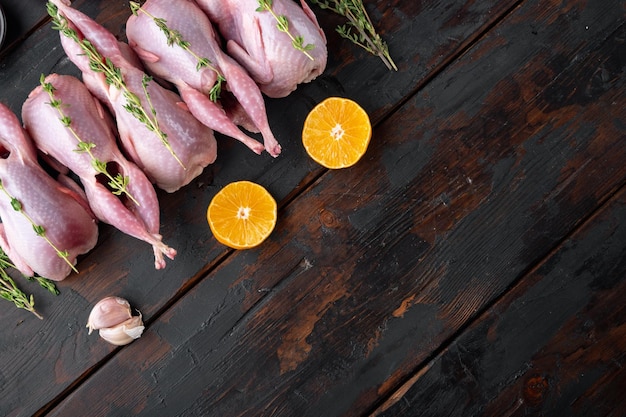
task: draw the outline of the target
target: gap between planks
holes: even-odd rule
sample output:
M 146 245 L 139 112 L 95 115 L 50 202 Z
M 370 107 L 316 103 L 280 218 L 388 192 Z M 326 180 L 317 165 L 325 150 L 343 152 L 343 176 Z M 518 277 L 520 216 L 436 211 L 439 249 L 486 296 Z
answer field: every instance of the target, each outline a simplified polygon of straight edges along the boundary
M 439 357 L 470 328 L 475 324 L 512 291 L 521 285 L 527 278 L 538 270 L 556 254 L 569 239 L 600 216 L 604 210 L 618 199 L 622 193 L 626 193 L 626 181 L 623 181 L 599 200 L 598 205 L 588 215 L 584 217 L 535 263 L 523 270 L 515 280 L 497 296 L 478 310 L 454 332 L 446 339 L 428 356 L 413 369 L 407 377 L 396 385 L 387 395 L 382 397 L 365 415 L 369 417 L 377 417 L 401 400 L 409 390 L 430 368 L 435 361 Z

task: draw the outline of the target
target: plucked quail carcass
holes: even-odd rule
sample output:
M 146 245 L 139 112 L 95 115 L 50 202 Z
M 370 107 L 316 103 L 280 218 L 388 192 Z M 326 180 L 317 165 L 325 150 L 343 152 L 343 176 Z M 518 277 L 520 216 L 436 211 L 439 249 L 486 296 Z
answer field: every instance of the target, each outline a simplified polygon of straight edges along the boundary
M 60 181 L 50 176 L 39 164 L 35 147 L 14 113 L 4 105 L 0 104 L 0 179 L 1 183 L 0 202 L 0 245 L 20 272 L 27 276 L 39 275 L 56 281 L 63 280 L 72 272 L 78 256 L 87 253 L 96 245 L 98 237 L 98 227 L 84 195 L 80 191 L 80 187 L 68 177 L 61 177 Z
M 259 85 L 263 93 L 270 97 L 277 98 L 286 96 L 297 88 L 298 84 L 310 82 L 324 71 L 327 61 L 326 37 L 313 12 L 304 0 L 300 0 L 301 8 L 292 0 L 272 0 L 271 11 L 277 16 L 286 18 L 288 32 L 295 38 L 302 37 L 301 46 L 311 45 L 311 49 L 306 49 L 306 53 L 295 48 L 291 37 L 285 32 L 278 29 L 276 18 L 267 10 L 259 10 L 259 0 L 195 0 L 201 8 L 218 27 L 220 33 L 226 41 L 226 51 L 247 70 Z
M 221 50 L 211 23 L 207 17 L 194 2 L 187 0 L 147 0 L 138 12 L 130 16 L 126 25 L 126 32 L 130 45 L 152 73 L 174 84 L 191 111 L 198 119 L 215 130 L 239 140 L 258 154 L 264 149 L 272 156 L 277 156 L 281 149 L 271 130 L 268 122 L 264 100 L 257 84 L 239 64 Z M 210 93 L 218 78 L 218 72 L 225 80 L 227 89 L 236 99 L 236 105 L 244 111 L 252 125 L 243 126 L 249 130 L 261 132 L 264 141 L 263 145 L 243 133 L 228 116 L 220 105 L 210 99 Z M 157 25 L 156 18 L 164 23 L 166 27 Z
M 163 243 L 159 233 L 160 223 L 159 203 L 153 186 L 145 175 L 136 165 L 125 158 L 117 146 L 113 122 L 109 115 L 81 81 L 74 77 L 66 75 L 51 74 L 37 87 L 32 91 L 22 107 L 22 118 L 25 127 L 39 150 L 48 155 L 78 176 L 83 186 L 90 206 L 99 220 L 114 226 L 122 232 L 142 240 L 153 246 L 156 269 L 165 267 L 164 255 L 173 259 L 177 252 Z

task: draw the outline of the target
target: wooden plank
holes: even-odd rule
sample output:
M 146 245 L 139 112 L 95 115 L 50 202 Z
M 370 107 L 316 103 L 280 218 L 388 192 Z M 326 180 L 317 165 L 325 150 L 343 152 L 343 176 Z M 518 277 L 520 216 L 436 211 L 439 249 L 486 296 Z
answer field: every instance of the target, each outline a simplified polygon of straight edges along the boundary
M 436 358 L 425 365 L 407 385 L 374 415 L 382 416 L 443 415 L 447 416 L 490 415 L 522 416 L 527 415 L 605 416 L 618 415 L 626 406 L 623 390 L 626 376 L 626 188 L 571 237 L 562 246 L 485 313 L 468 329 Z
M 29 33 L 38 25 L 45 21 L 47 15 L 45 7 L 43 7 L 41 2 L 33 0 L 3 0 L 0 6 L 4 14 L 6 21 L 6 35 L 0 51 L 0 57 L 5 54 Z
M 378 18 L 380 31 L 387 39 L 401 72 L 389 72 L 381 63 L 334 34 L 333 28 L 341 20 L 328 13 L 320 13 L 320 20 L 328 36 L 331 59 L 326 72 L 314 83 L 301 87 L 287 99 L 267 101 L 270 122 L 284 149 L 282 156 L 275 160 L 265 155 L 260 157 L 252 154 L 235 142 L 221 137 L 218 161 L 204 172 L 194 183 L 174 195 L 160 194 L 164 240 L 180 251 L 178 257 L 163 271 L 153 271 L 151 251 L 144 244 L 102 225 L 98 247 L 78 263 L 79 274 L 59 284 L 62 295 L 54 298 L 36 289 L 37 306 L 46 318 L 43 322 L 37 322 L 8 303 L 0 303 L 0 310 L 9 331 L 0 332 L 0 386 L 3 392 L 0 415 L 30 415 L 70 387 L 117 351 L 94 336 L 87 336 L 84 326 L 89 309 L 98 299 L 111 294 L 123 295 L 142 311 L 148 323 L 197 282 L 210 269 L 231 253 L 214 241 L 204 219 L 204 213 L 211 198 L 222 185 L 237 179 L 251 179 L 265 185 L 278 200 L 288 200 L 323 171 L 306 156 L 299 142 L 300 131 L 305 115 L 318 101 L 329 95 L 342 95 L 358 99 L 377 122 L 409 94 L 429 75 L 510 8 L 514 1 L 486 1 L 478 5 L 462 0 L 443 4 L 436 2 L 368 2 L 374 19 Z M 65 58 L 56 33 L 47 26 L 32 34 L 16 49 L 2 59 L 0 67 L 0 99 L 19 114 L 22 102 L 38 83 L 40 74 L 55 72 L 78 75 L 73 65 Z M 129 13 L 126 2 L 77 2 L 77 6 L 123 39 L 123 25 Z
M 115 414 L 160 415 L 363 415 L 413 375 L 412 371 L 484 308 L 498 298 L 552 250 L 626 181 L 623 110 L 626 104 L 621 58 L 624 25 L 619 0 L 599 3 L 580 1 L 527 1 L 391 117 L 375 129 L 373 145 L 362 162 L 352 169 L 326 173 L 312 188 L 281 210 L 277 230 L 261 250 L 235 253 L 218 266 L 187 295 L 154 322 L 141 341 L 124 349 L 60 404 L 51 415 Z
M 47 74 L 55 72 L 79 76 L 79 72 L 64 54 L 60 44 L 58 32 L 51 29 L 51 23 L 46 23 L 17 45 L 4 53 L 0 58 L 0 84 L 3 88 L 0 92 L 0 101 L 21 117 L 21 107 L 30 92 L 38 85 L 41 74 Z M 77 8 L 96 19 L 107 28 L 117 33 L 123 21 L 119 10 L 128 7 L 121 4 L 117 5 L 117 15 L 113 7 L 102 10 L 102 6 L 98 6 L 98 2 L 86 2 L 82 0 L 78 0 L 71 3 Z M 46 20 L 47 13 L 45 3 L 39 2 L 36 7 L 30 4 L 28 8 L 29 12 L 26 16 L 41 16 L 42 21 Z M 20 10 L 27 5 L 19 5 Z M 39 18 L 31 17 L 31 21 Z

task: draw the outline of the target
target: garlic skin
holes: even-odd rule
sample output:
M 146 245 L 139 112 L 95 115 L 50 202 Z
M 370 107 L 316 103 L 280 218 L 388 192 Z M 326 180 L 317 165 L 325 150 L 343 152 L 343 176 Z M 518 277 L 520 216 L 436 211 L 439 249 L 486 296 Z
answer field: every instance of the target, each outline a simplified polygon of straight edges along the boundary
M 112 327 L 99 329 L 99 334 L 101 338 L 114 345 L 119 346 L 128 344 L 142 335 L 144 328 L 142 320 L 141 316 L 134 316 L 119 325 Z
M 132 317 L 130 305 L 127 300 L 119 297 L 111 296 L 99 301 L 93 308 L 88 319 L 87 326 L 89 329 L 89 334 L 91 334 L 93 330 L 115 326 L 123 322 Z
M 130 305 L 127 300 L 114 296 L 110 296 L 99 301 L 93 308 L 89 316 L 87 325 L 89 335 L 94 330 L 98 330 L 101 337 L 108 342 L 118 346 L 125 345 L 140 337 L 145 329 L 142 320 L 142 316 L 139 311 L 139 316 L 132 316 Z

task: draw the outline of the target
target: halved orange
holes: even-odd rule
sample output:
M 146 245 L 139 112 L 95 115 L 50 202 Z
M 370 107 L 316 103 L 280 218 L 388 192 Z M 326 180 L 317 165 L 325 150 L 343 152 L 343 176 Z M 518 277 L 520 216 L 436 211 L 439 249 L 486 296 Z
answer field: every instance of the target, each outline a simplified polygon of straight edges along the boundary
M 277 205 L 275 200 L 265 188 L 258 184 L 248 181 L 239 181 L 228 184 L 214 196 L 207 210 L 207 220 L 214 237 L 221 243 L 235 249 L 248 249 L 259 245 L 270 235 L 274 228 L 277 220 Z
M 302 141 L 305 149 L 311 158 L 323 166 L 330 169 L 344 168 L 354 165 L 365 153 L 369 144 L 372 132 L 369 116 L 359 104 L 349 99 L 340 97 L 330 97 L 321 102 L 312 109 L 305 120 L 302 135 Z

